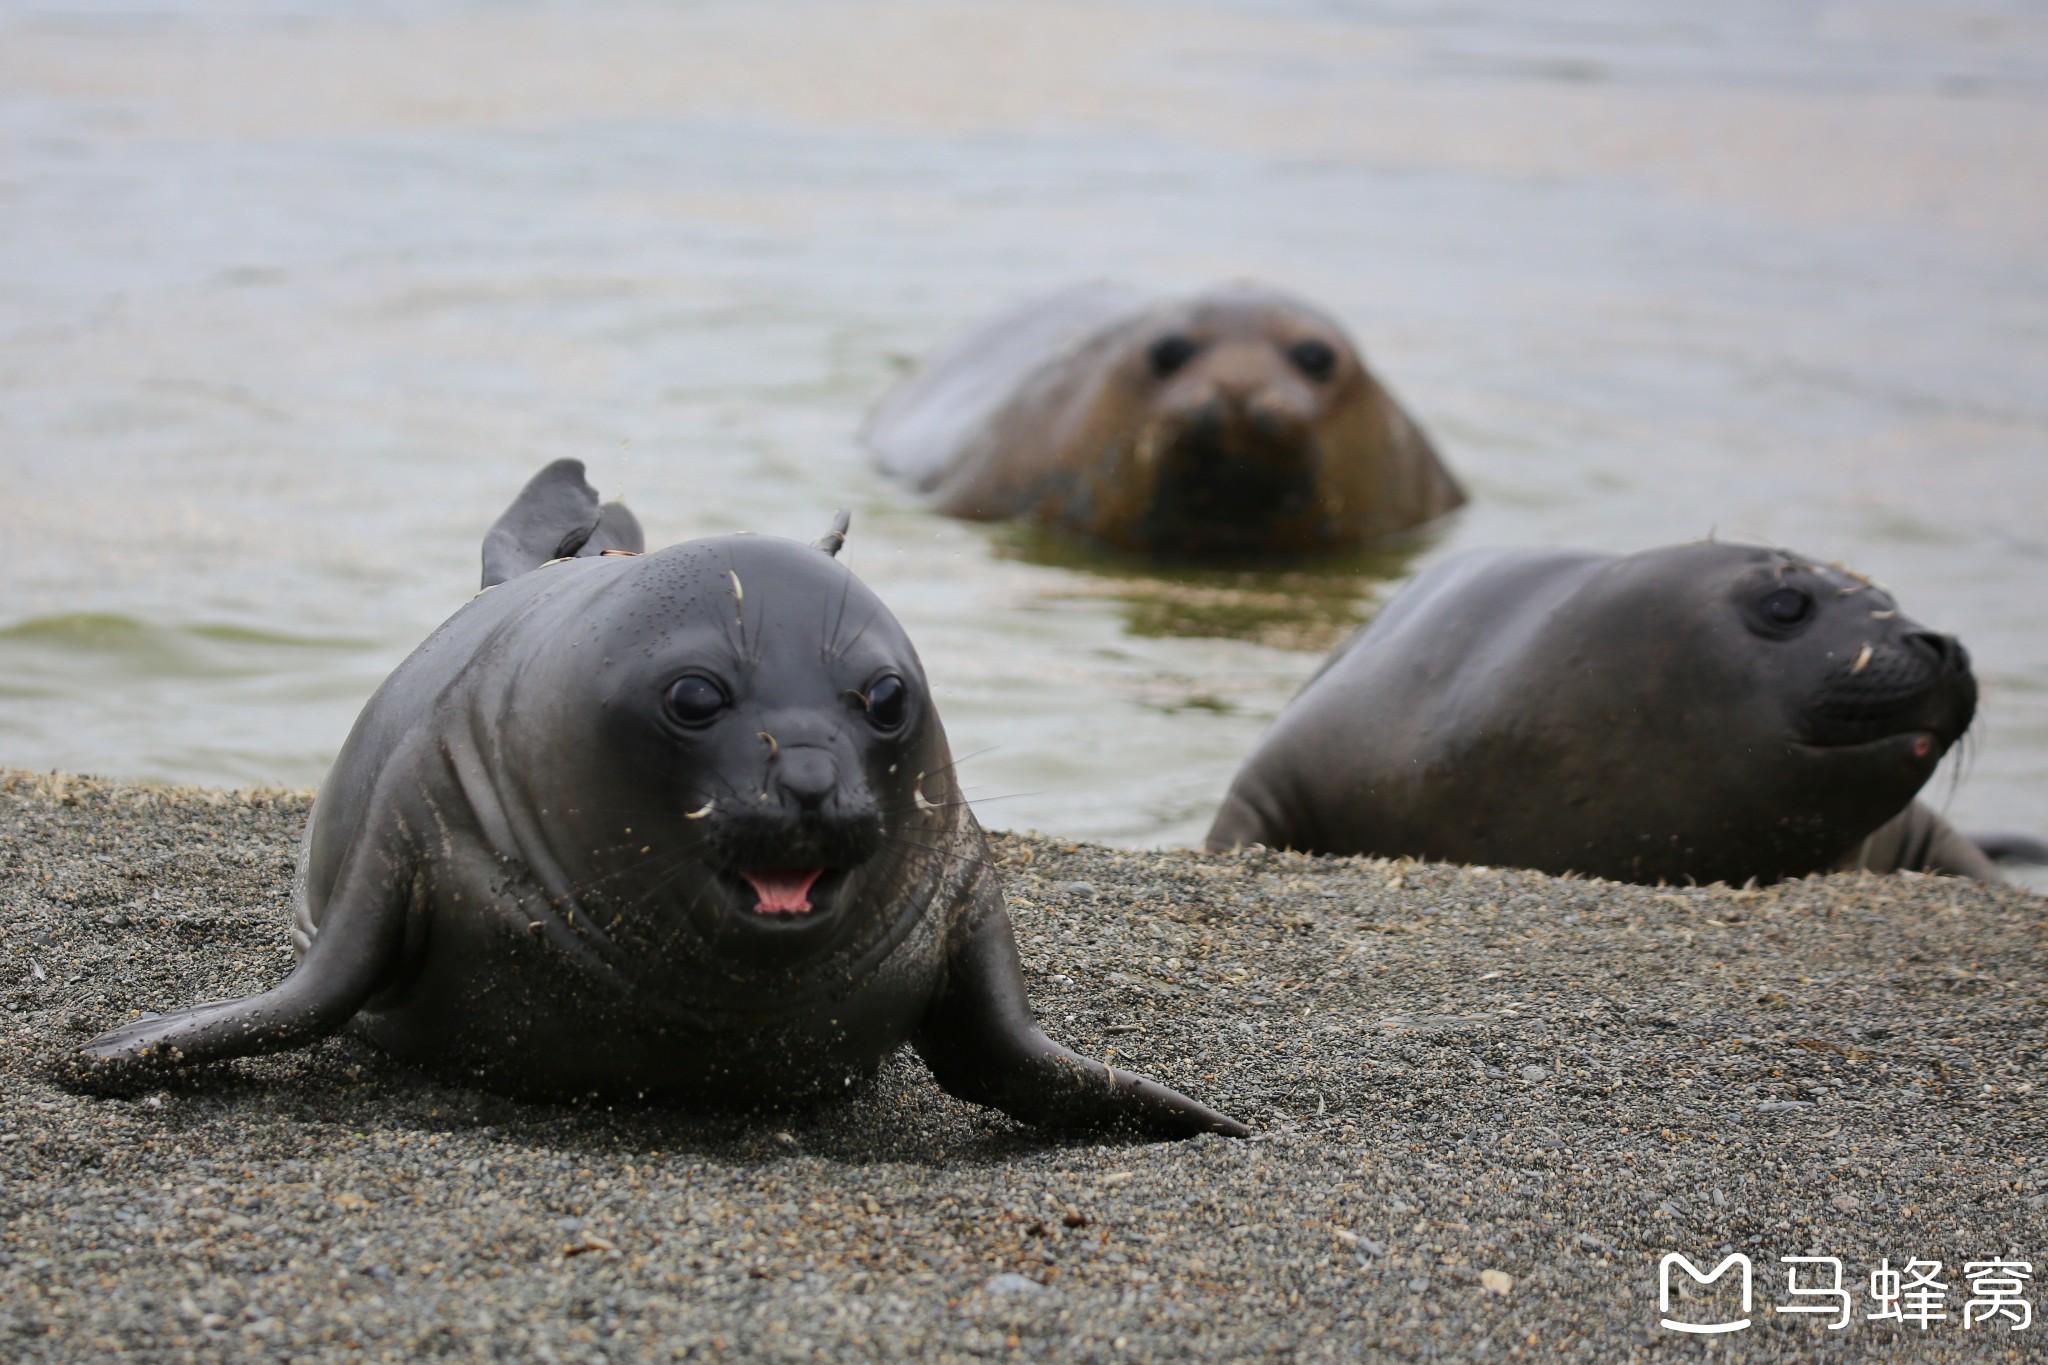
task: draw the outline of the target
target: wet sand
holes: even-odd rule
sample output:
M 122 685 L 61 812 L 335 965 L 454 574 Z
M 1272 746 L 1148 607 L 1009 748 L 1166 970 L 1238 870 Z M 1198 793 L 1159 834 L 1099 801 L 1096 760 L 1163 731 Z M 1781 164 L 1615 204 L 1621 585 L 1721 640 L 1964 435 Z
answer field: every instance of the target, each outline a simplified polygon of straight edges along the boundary
M 124 1101 L 78 1097 L 48 1079 L 53 1054 L 135 1011 L 261 988 L 289 966 L 285 912 L 304 795 L 126 787 L 17 773 L 0 778 L 0 1357 L 18 1360 L 499 1356 L 533 1359 L 1330 1356 L 1613 1359 L 1696 1347 L 1657 1326 L 1656 1260 L 1671 1250 L 1704 1264 L 1741 1249 L 1758 1265 L 1755 1325 L 1734 1341 L 1755 1359 L 1865 1356 L 1908 1334 L 1915 1359 L 2001 1359 L 2037 1351 L 2048 1328 L 1962 1327 L 1965 1260 L 2048 1260 L 2048 1159 L 2042 1159 L 2045 901 L 2024 891 L 1918 877 L 1832 877 L 1760 891 L 1646 889 L 1485 870 L 1265 854 L 1138 853 L 1017 835 L 998 838 L 1035 999 L 1049 1031 L 1078 1048 L 1141 1068 L 1254 1124 L 1255 1139 L 1154 1144 L 1040 1133 L 945 1097 L 906 1055 L 841 1105 L 803 1114 L 697 1118 L 662 1109 L 526 1105 L 421 1079 L 352 1038 L 216 1070 L 182 1087 Z M 1880 1257 L 1943 1261 L 1950 1317 L 1923 1332 L 1861 1320 L 1831 1334 L 1820 1319 L 1782 1316 L 1782 1255 L 1838 1255 L 1860 1282 Z

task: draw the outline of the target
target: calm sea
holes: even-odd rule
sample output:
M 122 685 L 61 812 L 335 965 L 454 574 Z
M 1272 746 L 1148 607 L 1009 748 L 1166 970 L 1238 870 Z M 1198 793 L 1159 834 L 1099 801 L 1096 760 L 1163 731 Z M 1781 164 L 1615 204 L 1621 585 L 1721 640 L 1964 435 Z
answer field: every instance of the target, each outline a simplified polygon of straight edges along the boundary
M 576 455 L 664 541 L 735 529 L 814 537 L 840 504 L 856 509 L 847 561 L 886 596 L 918 642 L 986 822 L 1143 845 L 1196 841 L 1236 762 L 1338 633 L 1420 563 L 1477 544 L 1574 545 L 1621 551 L 1708 534 L 1780 543 L 1875 574 L 1922 620 L 1966 639 L 1985 685 L 1976 742 L 1931 789 L 1966 826 L 2048 831 L 2048 24 L 2039 4 L 1956 2 L 1169 3 L 289 4 L 236 1 L 0 4 L 0 764 L 179 782 L 314 784 L 382 675 L 474 589 L 481 531 L 542 461 Z M 904 362 L 1018 296 L 1096 275 L 1171 291 L 1249 275 L 1317 297 L 1339 312 L 1472 489 L 1472 507 L 1414 550 L 1315 575 L 1154 577 L 923 513 L 867 469 L 852 433 Z

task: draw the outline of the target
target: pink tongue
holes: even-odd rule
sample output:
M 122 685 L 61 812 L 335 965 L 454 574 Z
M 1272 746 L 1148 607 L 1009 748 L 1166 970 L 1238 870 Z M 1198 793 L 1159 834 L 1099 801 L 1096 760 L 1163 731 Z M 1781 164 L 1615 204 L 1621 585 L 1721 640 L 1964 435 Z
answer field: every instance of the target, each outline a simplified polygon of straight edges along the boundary
M 773 868 L 744 871 L 740 875 L 755 888 L 758 900 L 754 910 L 758 913 L 787 912 L 807 912 L 812 909 L 808 892 L 822 873 L 822 868 L 795 869 Z

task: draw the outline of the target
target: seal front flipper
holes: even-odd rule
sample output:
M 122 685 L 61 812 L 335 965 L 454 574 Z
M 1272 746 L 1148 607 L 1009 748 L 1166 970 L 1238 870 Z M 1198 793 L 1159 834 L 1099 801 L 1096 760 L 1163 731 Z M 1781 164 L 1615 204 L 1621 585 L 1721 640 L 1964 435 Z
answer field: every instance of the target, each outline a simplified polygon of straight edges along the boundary
M 1143 1076 L 1079 1056 L 1051 1040 L 1037 1027 L 1027 999 L 1011 923 L 999 901 L 949 959 L 946 978 L 912 1041 L 942 1088 L 960 1099 L 997 1108 L 1025 1122 L 1056 1127 L 1097 1128 L 1132 1127 L 1165 1138 L 1212 1132 L 1235 1137 L 1249 1137 L 1249 1128 Z
M 137 1020 L 96 1037 L 61 1065 L 62 1078 L 84 1089 L 117 1092 L 149 1084 L 186 1066 L 288 1049 L 340 1030 L 388 978 L 401 946 L 409 875 L 398 875 L 388 861 L 367 848 L 357 848 L 328 902 L 321 927 L 293 972 L 278 986 L 253 996 L 203 1004 L 161 1016 Z
M 1913 801 L 1905 810 L 1877 829 L 1839 862 L 1835 870 L 1884 872 L 1909 871 L 1970 878 L 1993 883 L 2005 881 L 1994 858 L 1923 802 Z
M 482 548 L 482 587 L 489 588 L 557 559 L 616 551 L 637 554 L 645 551 L 644 535 L 635 515 L 619 501 L 600 505 L 596 490 L 587 482 L 583 462 L 565 458 L 552 462 L 531 479 L 487 533 Z

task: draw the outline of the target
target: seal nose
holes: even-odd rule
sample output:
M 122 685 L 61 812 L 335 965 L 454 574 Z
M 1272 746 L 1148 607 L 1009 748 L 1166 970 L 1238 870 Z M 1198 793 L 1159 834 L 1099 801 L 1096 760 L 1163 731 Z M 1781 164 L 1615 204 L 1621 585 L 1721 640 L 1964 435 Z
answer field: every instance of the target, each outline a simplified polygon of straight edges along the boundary
M 827 750 L 809 746 L 790 746 L 780 749 L 775 761 L 776 783 L 787 796 L 805 810 L 818 810 L 837 786 L 838 778 L 836 764 Z
M 1966 649 L 1956 637 L 1923 630 L 1909 633 L 1906 638 L 1908 645 L 1929 657 L 1943 670 L 1949 672 L 1969 672 L 1970 660 Z

